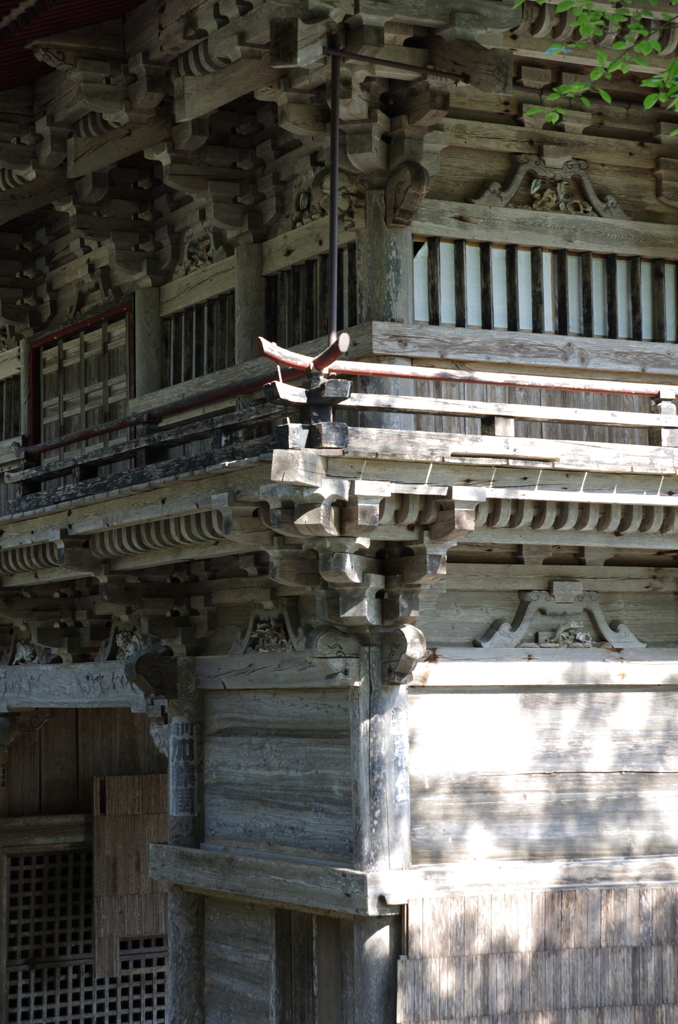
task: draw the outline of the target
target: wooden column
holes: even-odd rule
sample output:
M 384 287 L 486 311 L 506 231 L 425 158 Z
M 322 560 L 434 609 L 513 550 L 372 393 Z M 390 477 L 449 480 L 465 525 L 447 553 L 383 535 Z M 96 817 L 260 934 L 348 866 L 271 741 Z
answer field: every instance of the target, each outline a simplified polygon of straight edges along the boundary
M 27 439 L 30 437 L 31 429 L 31 406 L 30 383 L 30 344 L 28 339 L 22 338 L 19 344 L 20 348 L 20 365 L 21 369 L 20 386 L 20 429 L 21 435 Z
M 137 397 L 158 391 L 162 386 L 162 328 L 160 314 L 160 290 L 156 288 L 144 288 L 136 291 L 134 299 L 134 380 L 135 396 Z
M 354 867 L 361 870 L 391 870 L 408 869 L 410 865 L 410 821 L 407 708 L 407 687 L 383 683 L 382 647 L 362 647 L 360 658 L 360 683 L 351 690 L 351 733 L 354 798 Z M 398 912 L 391 917 L 355 919 L 341 924 L 344 1024 L 391 1024 L 395 1020 L 396 970 L 400 950 L 401 918 Z
M 204 1020 L 204 896 L 186 891 L 177 885 L 170 885 L 168 893 L 168 933 L 167 1016 L 168 1024 L 201 1024 Z
M 195 687 L 195 663 L 193 658 L 179 657 L 178 662 L 178 699 L 169 702 L 170 721 L 169 768 L 169 818 L 168 841 L 170 845 L 198 847 L 202 836 L 202 695 Z M 168 1024 L 202 1024 L 204 1017 L 204 898 L 171 884 L 168 902 Z
M 383 190 L 368 191 L 366 202 L 366 228 L 357 235 L 356 246 L 357 310 L 359 323 L 373 321 L 389 321 L 412 323 L 414 316 L 414 291 L 412 235 L 411 228 L 388 228 L 385 222 Z
M 391 1024 L 396 1019 L 397 963 L 401 948 L 401 916 L 357 919 L 342 925 L 342 957 L 346 980 L 344 987 L 344 1021 L 348 1024 Z
M 262 246 L 257 243 L 246 243 L 235 248 L 235 357 L 236 365 L 258 356 L 258 337 L 265 334 L 265 301 Z
M 383 190 L 367 192 L 366 207 L 366 228 L 357 235 L 356 248 L 357 323 L 377 321 L 412 323 L 414 319 L 414 279 L 412 229 L 386 227 Z M 360 414 L 360 426 L 393 429 L 415 429 L 415 417 L 409 414 L 368 411 Z M 367 393 L 398 395 L 415 395 L 415 386 L 413 381 L 360 377 L 360 389 Z M 390 363 L 407 364 L 411 360 L 390 358 Z
M 405 870 L 410 868 L 410 807 L 408 751 L 407 686 L 384 683 L 382 677 L 382 647 L 371 647 L 370 652 L 369 786 L 370 790 L 370 864 L 376 869 Z

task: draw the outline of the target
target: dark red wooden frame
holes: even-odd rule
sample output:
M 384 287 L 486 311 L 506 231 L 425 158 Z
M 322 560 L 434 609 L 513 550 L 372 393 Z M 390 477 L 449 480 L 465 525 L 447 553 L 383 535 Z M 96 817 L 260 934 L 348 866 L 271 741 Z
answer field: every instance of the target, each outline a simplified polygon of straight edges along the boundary
M 61 338 L 74 336 L 105 321 L 117 319 L 124 313 L 127 322 L 128 356 L 127 374 L 128 392 L 130 398 L 134 397 L 134 375 L 132 371 L 134 363 L 133 312 L 132 299 L 127 299 L 81 320 L 74 320 L 67 325 L 56 330 L 30 339 L 29 344 L 29 444 L 36 444 L 41 440 L 40 417 L 40 391 L 41 381 L 39 369 L 39 353 L 42 348 L 53 343 Z

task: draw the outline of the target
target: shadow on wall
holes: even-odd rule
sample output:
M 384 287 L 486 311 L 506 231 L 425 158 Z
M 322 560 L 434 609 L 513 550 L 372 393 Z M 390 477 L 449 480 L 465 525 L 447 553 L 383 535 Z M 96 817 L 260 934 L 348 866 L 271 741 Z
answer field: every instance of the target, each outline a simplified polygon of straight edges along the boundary
M 560 887 L 572 880 L 561 860 L 608 859 L 606 879 L 627 878 L 623 858 L 673 855 L 678 845 L 678 693 L 580 689 L 596 683 L 594 668 L 584 677 L 580 663 L 571 682 L 579 691 L 540 693 L 413 693 L 411 707 L 412 861 L 419 866 L 454 861 L 473 862 L 479 889 L 409 903 L 408 958 L 400 961 L 398 1021 L 462 1024 L 678 1024 L 678 877 L 667 862 L 661 869 L 661 884 Z M 482 861 L 496 880 L 492 861 L 551 861 L 550 888 L 491 891 L 483 887 Z M 590 881 L 600 880 L 599 866 Z M 584 863 L 578 877 L 587 877 Z

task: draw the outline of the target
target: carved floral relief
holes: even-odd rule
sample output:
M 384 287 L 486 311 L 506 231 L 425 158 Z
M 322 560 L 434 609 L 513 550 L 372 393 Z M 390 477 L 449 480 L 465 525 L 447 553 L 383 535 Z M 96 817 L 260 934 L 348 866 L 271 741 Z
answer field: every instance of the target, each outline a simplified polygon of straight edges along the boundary
M 543 212 L 559 212 L 572 215 L 593 216 L 604 218 L 628 219 L 613 195 L 608 194 L 602 198 L 598 196 L 588 175 L 588 164 L 586 160 L 569 157 L 565 154 L 539 156 L 528 154 L 520 154 L 514 157 L 514 165 L 504 182 L 493 181 L 486 185 L 478 196 L 472 200 L 475 204 L 495 207 L 516 208 L 514 201 L 529 178 L 529 200 L 521 207 Z

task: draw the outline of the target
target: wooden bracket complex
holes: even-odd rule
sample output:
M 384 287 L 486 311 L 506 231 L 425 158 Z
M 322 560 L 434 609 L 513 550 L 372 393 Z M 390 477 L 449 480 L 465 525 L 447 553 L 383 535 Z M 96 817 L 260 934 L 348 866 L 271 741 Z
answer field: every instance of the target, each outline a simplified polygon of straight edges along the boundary
M 134 684 L 148 696 L 160 696 L 170 699 L 178 699 L 178 671 L 177 660 L 173 655 L 171 648 L 156 643 L 152 648 L 147 648 L 134 652 L 125 663 L 125 674 L 129 682 Z

